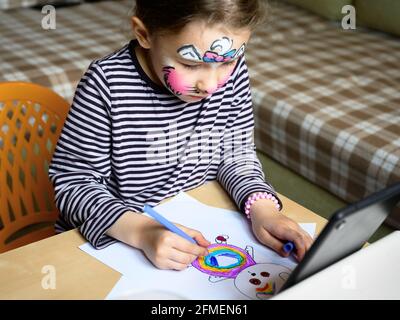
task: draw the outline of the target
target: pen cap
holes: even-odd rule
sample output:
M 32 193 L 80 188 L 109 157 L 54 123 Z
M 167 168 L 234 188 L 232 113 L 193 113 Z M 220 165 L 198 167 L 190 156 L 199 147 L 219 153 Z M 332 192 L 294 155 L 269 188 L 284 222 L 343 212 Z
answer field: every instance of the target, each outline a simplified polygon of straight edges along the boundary
M 295 246 L 294 246 L 293 242 L 288 242 L 284 244 L 283 248 L 284 252 L 289 253 L 293 250 Z

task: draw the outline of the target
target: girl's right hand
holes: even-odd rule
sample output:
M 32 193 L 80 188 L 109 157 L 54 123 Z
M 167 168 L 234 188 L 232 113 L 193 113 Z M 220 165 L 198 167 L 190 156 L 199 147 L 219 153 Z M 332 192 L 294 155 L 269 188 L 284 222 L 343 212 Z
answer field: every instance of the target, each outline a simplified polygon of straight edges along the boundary
M 176 225 L 195 240 L 197 244 L 192 243 L 178 235 L 168 230 L 157 222 L 152 219 L 142 230 L 140 244 L 139 248 L 144 252 L 147 257 L 157 268 L 164 269 L 184 270 L 199 256 L 206 256 L 208 253 L 206 247 L 211 244 L 199 231 L 187 228 L 181 225 L 177 224 Z

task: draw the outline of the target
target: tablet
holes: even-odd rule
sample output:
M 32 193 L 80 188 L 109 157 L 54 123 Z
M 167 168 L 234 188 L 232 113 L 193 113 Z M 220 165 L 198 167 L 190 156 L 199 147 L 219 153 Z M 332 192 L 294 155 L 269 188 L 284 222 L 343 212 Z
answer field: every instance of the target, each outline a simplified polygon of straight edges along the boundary
M 327 224 L 305 255 L 302 261 L 298 264 L 280 290 L 280 292 L 292 286 L 319 271 L 357 251 L 363 247 L 366 242 L 374 233 L 389 215 L 394 207 L 400 200 L 400 183 L 396 183 L 361 200 L 336 211 L 329 220 Z

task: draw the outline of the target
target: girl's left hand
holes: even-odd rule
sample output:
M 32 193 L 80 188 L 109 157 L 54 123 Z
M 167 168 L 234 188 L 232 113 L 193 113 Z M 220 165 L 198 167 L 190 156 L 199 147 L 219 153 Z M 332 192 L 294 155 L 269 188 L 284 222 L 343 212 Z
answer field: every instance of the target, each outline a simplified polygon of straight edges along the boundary
M 300 261 L 304 258 L 305 253 L 310 247 L 313 241 L 309 234 L 302 229 L 295 221 L 285 216 L 276 209 L 273 202 L 267 199 L 258 199 L 251 207 L 250 214 L 253 232 L 260 242 L 271 248 L 283 257 L 287 257 L 289 254 L 283 251 L 283 246 L 286 241 L 292 241 L 295 245 L 296 249 L 294 253 L 295 258 Z

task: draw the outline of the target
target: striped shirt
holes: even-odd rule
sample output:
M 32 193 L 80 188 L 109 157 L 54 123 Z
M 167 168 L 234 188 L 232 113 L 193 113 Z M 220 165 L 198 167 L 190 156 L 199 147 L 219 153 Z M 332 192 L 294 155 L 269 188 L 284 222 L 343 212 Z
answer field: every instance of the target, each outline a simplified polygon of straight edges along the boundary
M 56 224 L 57 233 L 77 227 L 82 235 L 96 248 L 103 248 L 117 240 L 105 235 L 107 231 L 125 211 L 141 212 L 144 202 L 154 206 L 165 198 L 175 195 L 179 192 L 197 187 L 208 181 L 217 179 L 242 211 L 247 198 L 251 193 L 263 191 L 277 195 L 271 185 L 267 183 L 256 155 L 253 140 L 254 125 L 248 72 L 244 56 L 239 59 L 226 85 L 205 99 L 195 102 L 184 102 L 150 79 L 140 65 L 134 51 L 137 41 L 133 40 L 121 49 L 101 59 L 93 61 L 79 83 L 68 115 L 54 153 L 48 173 L 55 189 L 56 204 L 61 214 Z

